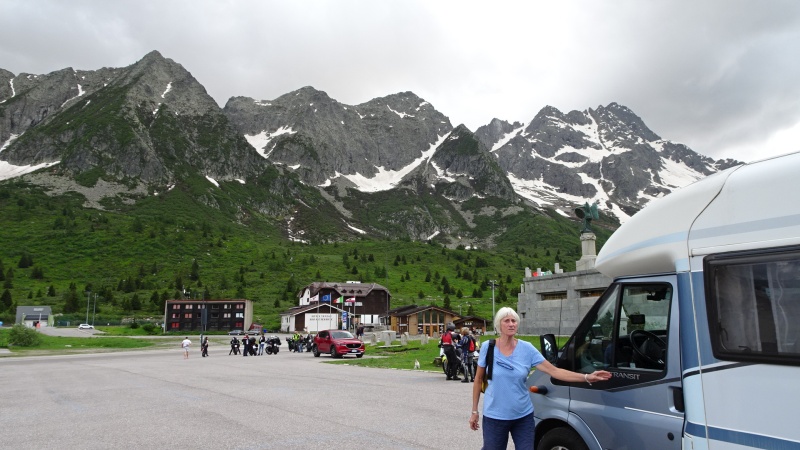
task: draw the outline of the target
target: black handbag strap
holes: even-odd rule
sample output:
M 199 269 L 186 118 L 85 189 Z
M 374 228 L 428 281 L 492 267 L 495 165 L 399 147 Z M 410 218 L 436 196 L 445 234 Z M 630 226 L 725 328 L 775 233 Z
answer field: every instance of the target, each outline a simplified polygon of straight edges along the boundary
M 493 364 L 494 356 L 494 349 L 496 340 L 494 339 L 489 341 L 488 349 L 488 353 L 486 359 L 487 375 L 486 379 L 488 380 L 492 379 Z

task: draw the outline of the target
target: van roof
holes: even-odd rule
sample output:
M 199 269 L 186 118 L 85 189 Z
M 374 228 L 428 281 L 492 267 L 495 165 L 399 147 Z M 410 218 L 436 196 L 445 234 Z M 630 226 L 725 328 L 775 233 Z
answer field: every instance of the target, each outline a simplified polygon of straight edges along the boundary
M 800 151 L 782 156 L 742 165 L 711 175 L 660 199 L 653 201 L 624 224 L 610 237 L 597 256 L 596 267 L 600 272 L 613 278 L 627 276 L 690 270 L 689 258 L 706 254 L 765 247 L 800 244 L 800 203 L 792 199 L 800 190 Z

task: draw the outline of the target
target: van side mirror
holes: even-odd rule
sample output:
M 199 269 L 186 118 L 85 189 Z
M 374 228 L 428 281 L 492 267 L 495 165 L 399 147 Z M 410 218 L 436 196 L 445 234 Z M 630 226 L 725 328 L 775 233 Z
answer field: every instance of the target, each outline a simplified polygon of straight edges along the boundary
M 540 346 L 542 350 L 542 354 L 544 358 L 552 364 L 555 365 L 558 358 L 558 349 L 556 339 L 554 334 L 545 334 L 540 336 Z

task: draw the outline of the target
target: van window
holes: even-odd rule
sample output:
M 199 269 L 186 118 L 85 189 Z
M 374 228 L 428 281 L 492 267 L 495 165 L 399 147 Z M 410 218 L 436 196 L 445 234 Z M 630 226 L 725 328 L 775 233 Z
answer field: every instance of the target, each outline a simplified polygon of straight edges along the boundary
M 720 360 L 766 362 L 788 364 L 800 364 L 800 249 L 796 248 L 717 255 L 706 258 L 705 265 L 707 308 L 712 339 L 712 352 Z
M 665 283 L 615 283 L 606 292 L 600 301 L 598 307 L 592 310 L 576 330 L 572 366 L 578 372 L 589 373 L 595 370 L 612 368 L 630 371 L 655 373 L 664 371 L 666 367 L 669 316 L 672 299 L 672 285 Z

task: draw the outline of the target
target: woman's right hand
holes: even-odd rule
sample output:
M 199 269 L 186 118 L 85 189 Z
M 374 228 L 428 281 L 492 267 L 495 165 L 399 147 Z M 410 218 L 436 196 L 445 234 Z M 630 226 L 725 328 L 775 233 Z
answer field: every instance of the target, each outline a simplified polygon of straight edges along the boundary
M 479 413 L 477 412 L 473 412 L 470 417 L 469 422 L 470 427 L 473 431 L 477 431 L 479 428 Z

